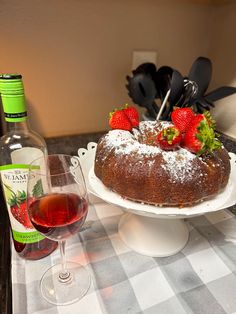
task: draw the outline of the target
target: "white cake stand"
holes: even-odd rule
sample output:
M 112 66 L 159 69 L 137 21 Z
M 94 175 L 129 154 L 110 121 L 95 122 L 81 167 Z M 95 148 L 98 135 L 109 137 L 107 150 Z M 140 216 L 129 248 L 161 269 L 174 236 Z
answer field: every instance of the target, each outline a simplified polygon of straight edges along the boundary
M 93 170 L 96 147 L 96 143 L 91 142 L 86 149 L 79 149 L 78 154 L 84 173 L 88 189 L 91 193 L 109 203 L 122 207 L 127 213 L 123 215 L 120 220 L 118 229 L 120 236 L 127 246 L 139 253 L 144 255 L 156 257 L 161 257 L 173 255 L 182 250 L 188 241 L 189 233 L 185 219 L 191 217 L 205 214 L 223 209 L 236 204 L 236 155 L 230 152 L 231 162 L 231 171 L 229 183 L 225 189 L 215 197 L 192 207 L 185 208 L 169 207 L 161 207 L 139 203 L 124 199 L 119 195 L 107 189 L 95 175 Z

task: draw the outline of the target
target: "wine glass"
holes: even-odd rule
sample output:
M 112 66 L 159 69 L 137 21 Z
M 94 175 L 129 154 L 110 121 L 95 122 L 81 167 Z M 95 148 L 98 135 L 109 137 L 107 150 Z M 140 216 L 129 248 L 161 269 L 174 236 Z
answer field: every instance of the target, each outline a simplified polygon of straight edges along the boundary
M 45 272 L 40 282 L 40 287 L 43 297 L 49 302 L 53 304 L 60 305 L 70 304 L 79 300 L 87 293 L 90 285 L 90 277 L 88 272 L 82 265 L 72 262 L 66 262 L 65 253 L 65 249 L 66 239 L 79 232 L 86 218 L 88 210 L 88 201 L 86 185 L 78 158 L 61 154 L 56 154 L 39 158 L 35 160 L 30 164 L 29 169 L 27 196 L 27 200 L 29 217 L 35 229 L 48 239 L 58 241 L 61 255 L 61 264 L 54 265 Z

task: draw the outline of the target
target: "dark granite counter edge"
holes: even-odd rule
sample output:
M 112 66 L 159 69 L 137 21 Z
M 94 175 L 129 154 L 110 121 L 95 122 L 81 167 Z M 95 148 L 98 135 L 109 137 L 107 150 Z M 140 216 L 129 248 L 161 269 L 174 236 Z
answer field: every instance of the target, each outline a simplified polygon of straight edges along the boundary
M 77 155 L 78 149 L 81 148 L 86 148 L 88 143 L 91 142 L 98 142 L 102 135 L 106 133 L 105 130 L 104 132 L 100 132 L 83 134 L 66 136 L 54 137 L 44 139 L 46 140 L 46 141 L 49 153 L 63 153 L 71 155 Z
M 219 133 L 219 138 L 222 142 L 223 143 L 225 148 L 230 152 L 236 153 L 236 138 L 231 137 L 227 135 L 225 135 L 221 133 Z
M 65 153 L 73 155 L 77 154 L 78 148 L 86 148 L 88 143 L 91 142 L 98 142 L 98 141 L 102 135 L 104 135 L 107 131 L 102 132 L 84 134 L 67 136 L 65 136 L 46 138 L 46 142 L 48 146 L 49 153 Z M 220 141 L 221 140 L 225 147 L 229 152 L 233 152 L 236 153 L 236 139 L 218 132 L 219 136 Z

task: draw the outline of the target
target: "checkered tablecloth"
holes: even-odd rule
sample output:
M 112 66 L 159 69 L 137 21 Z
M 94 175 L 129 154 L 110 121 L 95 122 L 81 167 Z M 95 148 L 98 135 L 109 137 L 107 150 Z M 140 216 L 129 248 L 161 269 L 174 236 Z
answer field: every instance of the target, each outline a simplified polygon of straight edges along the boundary
M 39 281 L 43 273 L 52 265 L 60 262 L 59 250 L 55 251 L 48 257 L 38 261 L 26 261 L 19 258 L 13 251 L 12 264 L 12 274 L 13 306 L 14 314 L 96 314 L 105 313 L 112 314 L 135 313 L 155 314 L 202 313 L 211 314 L 236 312 L 236 218 L 230 211 L 225 210 L 189 219 L 188 224 L 190 232 L 189 242 L 183 250 L 174 256 L 162 258 L 154 258 L 141 255 L 129 249 L 121 240 L 118 234 L 118 222 L 123 213 L 120 208 L 101 202 L 91 205 L 84 230 L 78 235 L 68 240 L 66 251 L 68 260 L 75 261 L 85 265 L 92 276 L 92 283 L 89 291 L 85 297 L 76 303 L 68 306 L 54 306 L 48 303 L 41 297 L 39 289 Z

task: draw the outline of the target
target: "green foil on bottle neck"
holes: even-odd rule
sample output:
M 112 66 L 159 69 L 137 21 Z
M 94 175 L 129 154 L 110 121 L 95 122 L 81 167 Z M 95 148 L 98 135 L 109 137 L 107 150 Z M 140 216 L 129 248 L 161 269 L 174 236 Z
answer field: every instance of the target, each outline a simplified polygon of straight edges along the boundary
M 21 78 L 14 78 L 14 75 L 9 75 L 3 74 L 5 75 L 0 75 L 0 92 L 2 100 L 4 115 L 5 113 L 5 121 L 10 122 L 21 122 L 26 121 L 27 117 L 27 113 L 25 100 L 24 89 L 23 83 Z

